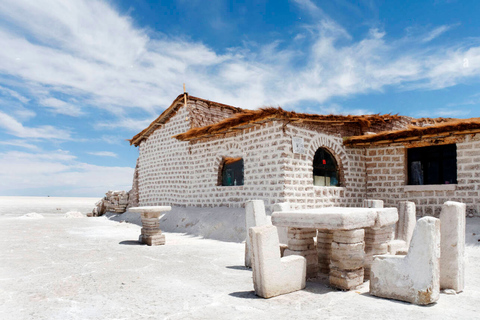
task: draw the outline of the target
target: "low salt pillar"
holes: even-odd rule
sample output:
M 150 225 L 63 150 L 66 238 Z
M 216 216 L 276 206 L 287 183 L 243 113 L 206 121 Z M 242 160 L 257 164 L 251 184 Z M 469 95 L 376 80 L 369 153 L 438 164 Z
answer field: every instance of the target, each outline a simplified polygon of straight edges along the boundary
M 432 217 L 425 217 L 418 220 L 414 232 L 409 250 L 406 256 L 398 256 L 386 255 L 376 256 L 371 267 L 370 288 L 370 294 L 380 297 L 405 301 L 416 304 L 425 305 L 438 301 L 440 289 L 440 220 Z
M 364 251 L 365 247 L 364 236 L 364 229 L 355 229 L 353 230 L 335 230 L 333 233 L 333 239 L 331 247 L 331 258 L 329 280 L 331 285 L 337 288 L 345 290 L 350 290 L 362 284 L 364 279 L 364 259 L 365 255 Z
M 465 239 L 466 217 L 466 205 L 463 203 L 449 201 L 444 203 L 440 216 L 441 226 L 441 244 L 440 273 L 440 285 L 441 289 L 454 289 L 457 293 L 463 291 L 464 287 L 465 267 L 464 254 L 465 256 Z
M 250 238 L 248 235 L 248 230 L 252 227 L 260 226 L 264 226 L 268 224 L 267 217 L 265 212 L 265 208 L 263 200 L 252 200 L 246 202 L 245 207 L 245 214 L 246 224 L 247 236 L 245 244 L 245 266 L 251 268 L 251 247 Z

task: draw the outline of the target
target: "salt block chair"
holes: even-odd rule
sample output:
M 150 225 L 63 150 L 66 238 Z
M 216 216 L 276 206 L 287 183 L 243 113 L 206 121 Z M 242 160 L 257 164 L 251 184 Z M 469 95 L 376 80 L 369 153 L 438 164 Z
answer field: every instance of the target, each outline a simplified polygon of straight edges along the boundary
M 370 294 L 381 297 L 400 300 L 420 305 L 425 305 L 433 303 L 438 300 L 440 291 L 440 220 L 432 217 L 425 217 L 418 220 L 413 235 L 409 250 L 406 256 L 381 255 L 375 257 L 371 268 L 370 287 Z
M 269 226 L 253 227 L 249 229 L 249 235 L 252 246 L 252 258 L 253 280 L 255 292 L 259 297 L 268 298 L 304 289 L 306 284 L 306 260 L 304 257 L 295 255 L 281 258 L 279 249 L 279 240 L 276 226 L 267 225 Z
M 366 208 L 382 208 L 384 207 L 384 203 L 383 200 L 382 200 L 364 199 L 363 202 L 363 207 Z
M 277 227 L 277 231 L 279 236 L 281 257 L 282 256 L 283 257 L 285 251 L 288 247 L 288 227 Z M 282 203 L 276 203 L 273 205 L 272 212 L 290 211 L 291 209 L 290 203 L 286 202 Z
M 399 204 L 399 209 L 398 211 L 399 219 L 396 226 L 395 239 L 388 243 L 388 252 L 393 255 L 400 254 L 406 254 L 410 245 L 411 240 L 415 226 L 416 222 L 416 207 L 414 202 L 406 201 L 401 201 Z
M 441 226 L 441 246 L 440 269 L 440 285 L 441 289 L 454 289 L 457 293 L 463 291 L 464 287 L 465 267 L 465 239 L 466 217 L 466 205 L 463 203 L 449 201 L 444 203 L 440 216 Z
M 266 214 L 263 200 L 252 200 L 246 202 L 245 207 L 246 228 L 247 232 L 251 227 L 262 226 L 268 225 L 268 222 Z M 251 267 L 251 250 L 252 250 L 249 236 L 247 235 L 245 245 L 245 266 L 249 268 Z

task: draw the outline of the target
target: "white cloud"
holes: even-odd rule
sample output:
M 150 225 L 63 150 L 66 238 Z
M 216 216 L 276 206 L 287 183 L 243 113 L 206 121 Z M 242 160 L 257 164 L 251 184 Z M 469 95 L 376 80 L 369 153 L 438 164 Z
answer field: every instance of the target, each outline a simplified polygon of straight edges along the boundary
M 47 190 L 58 190 L 56 195 L 71 196 L 100 196 L 108 190 L 117 189 L 130 191 L 134 168 L 124 167 L 113 167 L 97 166 L 77 161 L 75 157 L 63 151 L 56 151 L 47 153 L 36 153 L 12 152 L 0 153 L 0 166 L 2 169 L 0 172 L 0 194 L 7 195 L 25 195 L 24 190 L 31 190 L 36 194 L 43 194 Z M 78 190 L 84 190 L 79 194 Z
M 9 141 L 0 141 L 1 146 L 2 145 L 5 145 L 19 147 L 29 149 L 33 151 L 39 151 L 40 149 L 39 147 L 28 142 L 23 140 L 11 140 Z
M 97 156 L 106 157 L 118 157 L 118 155 L 116 153 L 107 151 L 101 151 L 99 152 L 87 152 L 88 154 Z
M 58 99 L 54 98 L 46 98 L 41 100 L 40 99 L 39 103 L 44 106 L 49 108 L 53 113 L 67 115 L 75 117 L 85 114 L 81 111 L 81 108 L 79 107 Z
M 424 37 L 422 40 L 422 42 L 429 42 L 435 39 L 452 28 L 454 26 L 450 25 L 443 25 L 434 29 L 426 35 Z
M 142 108 L 154 117 L 180 93 L 184 81 L 190 94 L 242 107 L 251 108 L 267 105 L 298 107 L 302 101 L 308 100 L 322 104 L 333 98 L 384 90 L 389 85 L 405 90 L 424 89 L 437 89 L 455 85 L 480 75 L 480 47 L 465 45 L 437 47 L 433 50 L 427 50 L 419 45 L 418 38 L 428 42 L 440 36 L 454 25 L 440 26 L 415 39 L 388 39 L 381 30 L 373 29 L 361 39 L 353 39 L 344 28 L 328 16 L 312 0 L 292 0 L 313 22 L 304 25 L 299 35 L 306 47 L 298 48 L 295 41 L 279 45 L 279 41 L 263 44 L 247 43 L 241 47 L 228 49 L 221 54 L 201 43 L 166 35 L 150 36 L 148 32 L 135 26 L 129 17 L 121 15 L 106 2 L 90 0 L 65 1 L 51 0 L 5 0 L 0 3 L 0 18 L 5 21 L 0 28 L 0 72 L 25 81 L 24 86 L 36 87 L 30 91 L 43 103 L 55 111 L 78 116 L 82 111 L 67 99 L 55 101 L 53 92 L 81 98 L 82 102 L 108 110 L 119 119 L 105 122 L 102 127 L 125 127 L 141 131 L 152 119 L 143 121 L 126 119 L 126 108 Z M 469 61 L 469 68 L 463 67 L 464 61 Z
M 21 123 L 11 116 L 7 114 L 0 111 L 0 127 L 5 129 L 8 133 L 14 136 L 21 138 L 50 139 L 59 140 L 70 140 L 70 134 L 68 131 L 56 128 L 52 126 L 48 125 L 41 126 L 37 127 L 26 127 Z

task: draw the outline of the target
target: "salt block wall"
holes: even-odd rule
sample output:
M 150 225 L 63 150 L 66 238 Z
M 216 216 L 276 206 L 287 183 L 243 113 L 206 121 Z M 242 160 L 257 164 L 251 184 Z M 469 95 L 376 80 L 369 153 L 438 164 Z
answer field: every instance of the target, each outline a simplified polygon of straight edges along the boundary
M 140 146 L 138 165 L 138 189 L 140 205 L 164 205 L 210 207 L 224 206 L 231 207 L 243 207 L 247 200 L 263 199 L 269 211 L 275 202 L 290 202 L 297 209 L 338 205 L 343 206 L 361 206 L 366 191 L 365 170 L 365 149 L 345 148 L 339 133 L 334 132 L 324 133 L 275 121 L 252 127 L 240 132 L 192 142 L 183 142 L 170 137 L 189 130 L 191 123 L 191 113 L 185 108 L 180 108 L 178 112 L 161 128 L 152 133 Z M 341 173 L 341 187 L 327 187 L 313 186 L 313 156 L 319 147 L 325 147 L 336 157 Z M 244 161 L 244 186 L 219 186 L 219 179 L 223 157 L 242 157 Z M 303 137 L 305 145 L 306 154 L 293 154 L 292 137 Z
M 288 126 L 286 132 L 287 137 L 286 141 L 290 144 L 290 147 L 284 156 L 285 160 L 285 200 L 291 203 L 293 208 L 304 209 L 317 207 L 338 206 L 362 206 L 362 202 L 364 198 L 366 189 L 365 170 L 365 163 L 364 150 L 360 149 L 346 148 L 341 137 L 341 131 L 335 134 L 331 133 L 327 134 L 296 126 Z M 315 153 L 320 147 L 324 148 L 330 151 L 335 158 L 340 170 L 340 187 L 313 186 L 313 161 Z M 292 137 L 303 137 L 306 154 L 294 154 L 291 146 L 291 141 Z
M 282 124 L 273 121 L 244 130 L 237 134 L 233 134 L 212 139 L 204 139 L 191 144 L 192 173 L 190 182 L 189 199 L 187 205 L 192 206 L 214 207 L 218 206 L 243 207 L 247 200 L 263 200 L 268 208 L 283 198 L 284 180 L 283 168 L 285 161 L 284 156 L 291 146 L 291 142 L 283 135 Z M 244 161 L 244 186 L 218 186 L 223 157 L 242 157 Z
M 152 133 L 146 140 L 142 141 L 139 147 L 138 170 L 138 182 L 139 202 L 141 206 L 166 205 L 186 205 L 189 201 L 187 192 L 189 185 L 190 171 L 189 143 L 180 141 L 176 139 L 171 138 L 172 136 L 190 130 L 189 111 L 185 108 L 180 108 L 178 112 L 167 122 L 163 126 Z
M 476 135 L 470 135 L 457 138 L 457 185 L 423 186 L 415 186 L 413 191 L 411 187 L 405 187 L 407 183 L 407 174 L 406 147 L 402 145 L 379 147 L 370 147 L 366 149 L 367 198 L 384 200 L 385 206 L 397 206 L 399 201 L 406 200 L 415 202 L 417 216 L 425 216 L 430 215 L 438 217 L 443 203 L 447 201 L 456 201 L 466 203 L 468 215 L 480 216 L 480 202 L 479 198 L 480 184 L 480 137 Z

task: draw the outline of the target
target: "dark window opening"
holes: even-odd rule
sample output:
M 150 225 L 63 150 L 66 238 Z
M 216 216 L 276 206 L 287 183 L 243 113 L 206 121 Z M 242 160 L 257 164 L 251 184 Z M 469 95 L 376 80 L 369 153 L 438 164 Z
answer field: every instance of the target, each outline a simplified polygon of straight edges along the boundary
M 432 146 L 417 148 L 412 148 L 407 150 L 408 166 L 408 184 L 413 185 L 451 184 L 457 184 L 456 144 L 451 144 L 449 145 Z
M 240 186 L 244 184 L 244 163 L 242 158 L 225 158 L 223 162 L 222 172 L 221 173 L 222 175 L 221 180 L 222 186 Z
M 313 164 L 313 181 L 315 186 L 339 186 L 339 172 L 337 164 L 335 159 L 332 154 L 325 149 L 319 148 L 316 152 L 314 157 Z

